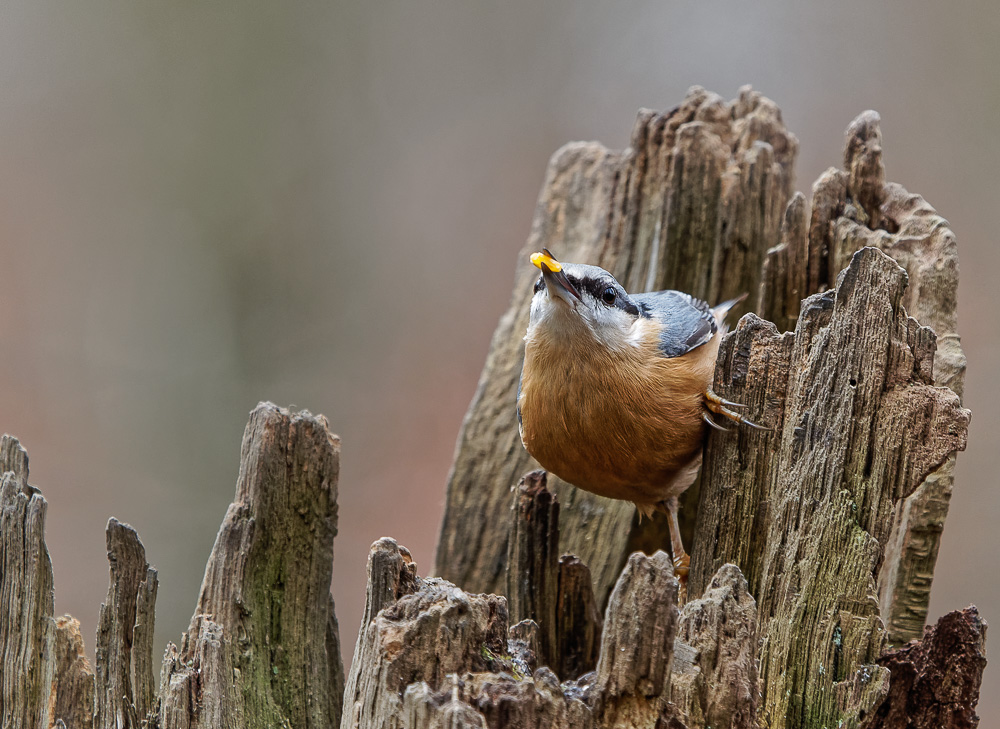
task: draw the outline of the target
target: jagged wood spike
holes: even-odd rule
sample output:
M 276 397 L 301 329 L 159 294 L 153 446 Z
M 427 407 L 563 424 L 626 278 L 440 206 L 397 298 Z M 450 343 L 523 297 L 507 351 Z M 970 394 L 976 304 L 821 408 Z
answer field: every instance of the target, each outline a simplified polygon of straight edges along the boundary
M 306 412 L 292 413 L 265 402 L 253 410 L 244 435 L 236 497 L 228 510 L 207 565 L 198 604 L 179 648 L 169 645 L 161 675 L 161 729 L 262 726 L 328 727 L 339 722 L 343 675 L 333 603 L 329 593 L 333 564 L 333 544 L 337 529 L 337 491 L 340 444 L 323 417 Z
M 28 483 L 28 455 L 17 440 L 4 434 L 0 439 L 0 724 L 6 729 L 46 729 L 49 724 L 49 701 L 54 667 L 53 658 L 55 631 L 52 567 L 44 539 L 44 532 L 47 504 L 41 493 Z
M 508 547 L 506 592 L 511 623 L 531 619 L 539 626 L 539 664 L 558 669 L 559 651 L 557 612 L 559 597 L 559 501 L 546 487 L 546 472 L 533 471 L 522 478 L 515 490 Z
M 96 643 L 95 684 L 95 729 L 138 729 L 156 708 L 154 704 L 152 665 L 152 647 L 157 573 L 146 561 L 144 549 L 134 529 L 112 517 L 106 528 L 107 553 L 110 566 L 110 582 L 106 600 L 101 608 Z

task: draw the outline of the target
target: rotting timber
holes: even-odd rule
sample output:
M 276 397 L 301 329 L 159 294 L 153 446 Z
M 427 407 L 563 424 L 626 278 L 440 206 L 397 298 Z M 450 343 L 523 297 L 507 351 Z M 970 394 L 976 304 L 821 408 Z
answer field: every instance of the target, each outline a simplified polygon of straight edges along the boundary
M 27 453 L 11 436 L 0 439 L 0 599 L 0 725 L 7 727 L 537 727 L 972 727 L 985 655 L 985 625 L 974 608 L 946 615 L 920 639 L 957 450 L 964 448 L 969 415 L 960 402 L 965 363 L 956 333 L 957 247 L 949 226 L 923 199 L 885 181 L 877 114 L 865 112 L 848 128 L 843 169 L 827 170 L 808 198 L 792 191 L 796 144 L 773 102 L 746 88 L 733 102 L 694 88 L 680 106 L 666 113 L 640 111 L 629 149 L 615 153 L 595 144 L 569 144 L 552 158 L 526 251 L 547 247 L 563 257 L 602 265 L 631 290 L 678 288 L 713 302 L 748 290 L 747 315 L 722 343 L 715 381 L 716 392 L 745 405 L 773 430 L 709 435 L 701 489 L 692 489 L 685 508 L 693 561 L 686 600 L 671 568 L 663 523 L 637 522 L 631 505 L 603 500 L 538 473 L 518 442 L 513 403 L 533 271 L 523 255 L 518 263 L 513 302 L 497 329 L 483 376 L 459 440 L 433 579 L 420 577 L 408 550 L 387 538 L 372 545 L 364 617 L 350 671 L 345 677 L 331 596 L 340 445 L 322 417 L 262 404 L 252 413 L 244 439 L 237 492 L 214 547 L 188 632 L 167 650 L 157 682 L 150 648 L 158 581 L 135 531 L 113 519 L 108 526 L 110 584 L 97 638 L 97 666 L 88 666 L 78 622 L 53 616 L 51 567 L 44 542 L 45 499 L 28 481 Z

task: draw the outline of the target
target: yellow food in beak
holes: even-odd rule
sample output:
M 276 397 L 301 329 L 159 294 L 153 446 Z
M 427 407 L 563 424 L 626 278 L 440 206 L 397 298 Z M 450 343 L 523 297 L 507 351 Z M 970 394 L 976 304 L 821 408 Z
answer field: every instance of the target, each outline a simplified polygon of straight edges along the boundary
M 558 261 L 554 259 L 548 251 L 543 249 L 543 252 L 535 252 L 530 257 L 530 262 L 541 270 L 544 265 L 550 272 L 555 273 L 561 271 L 561 265 Z

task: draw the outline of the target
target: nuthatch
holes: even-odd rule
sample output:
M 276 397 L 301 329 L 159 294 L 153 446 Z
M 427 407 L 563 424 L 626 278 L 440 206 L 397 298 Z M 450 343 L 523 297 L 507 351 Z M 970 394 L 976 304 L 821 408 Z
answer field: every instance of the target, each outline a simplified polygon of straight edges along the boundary
M 530 259 L 543 272 L 534 288 L 517 403 L 519 428 L 523 445 L 542 467 L 575 486 L 599 495 L 633 502 L 641 514 L 650 516 L 656 509 L 667 513 L 675 567 L 679 575 L 687 575 L 689 560 L 681 540 L 677 516 L 678 498 L 694 481 L 702 460 L 702 448 L 707 424 L 720 429 L 708 412 L 721 414 L 738 423 L 760 428 L 728 408 L 741 406 L 719 398 L 710 390 L 726 314 L 740 299 L 733 299 L 713 307 L 684 293 L 671 290 L 631 295 L 604 269 L 592 265 L 558 263 L 545 249 Z

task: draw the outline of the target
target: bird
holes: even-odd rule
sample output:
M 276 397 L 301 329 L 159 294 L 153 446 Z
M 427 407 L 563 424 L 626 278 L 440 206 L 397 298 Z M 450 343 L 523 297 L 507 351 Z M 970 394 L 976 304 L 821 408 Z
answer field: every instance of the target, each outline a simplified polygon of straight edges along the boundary
M 707 303 L 675 289 L 630 295 L 609 272 L 595 265 L 558 262 L 546 248 L 529 258 L 542 272 L 533 288 L 517 402 L 518 427 L 523 447 L 544 469 L 576 487 L 601 496 L 633 502 L 642 517 L 658 511 L 667 514 L 675 574 L 685 580 L 691 563 L 678 530 L 678 497 L 694 482 L 700 466 L 707 427 L 727 430 L 711 418 L 716 413 L 740 425 L 767 430 L 734 411 L 743 406 L 716 396 L 711 387 L 720 341 L 727 329 L 723 319 L 745 295 L 710 307 Z

